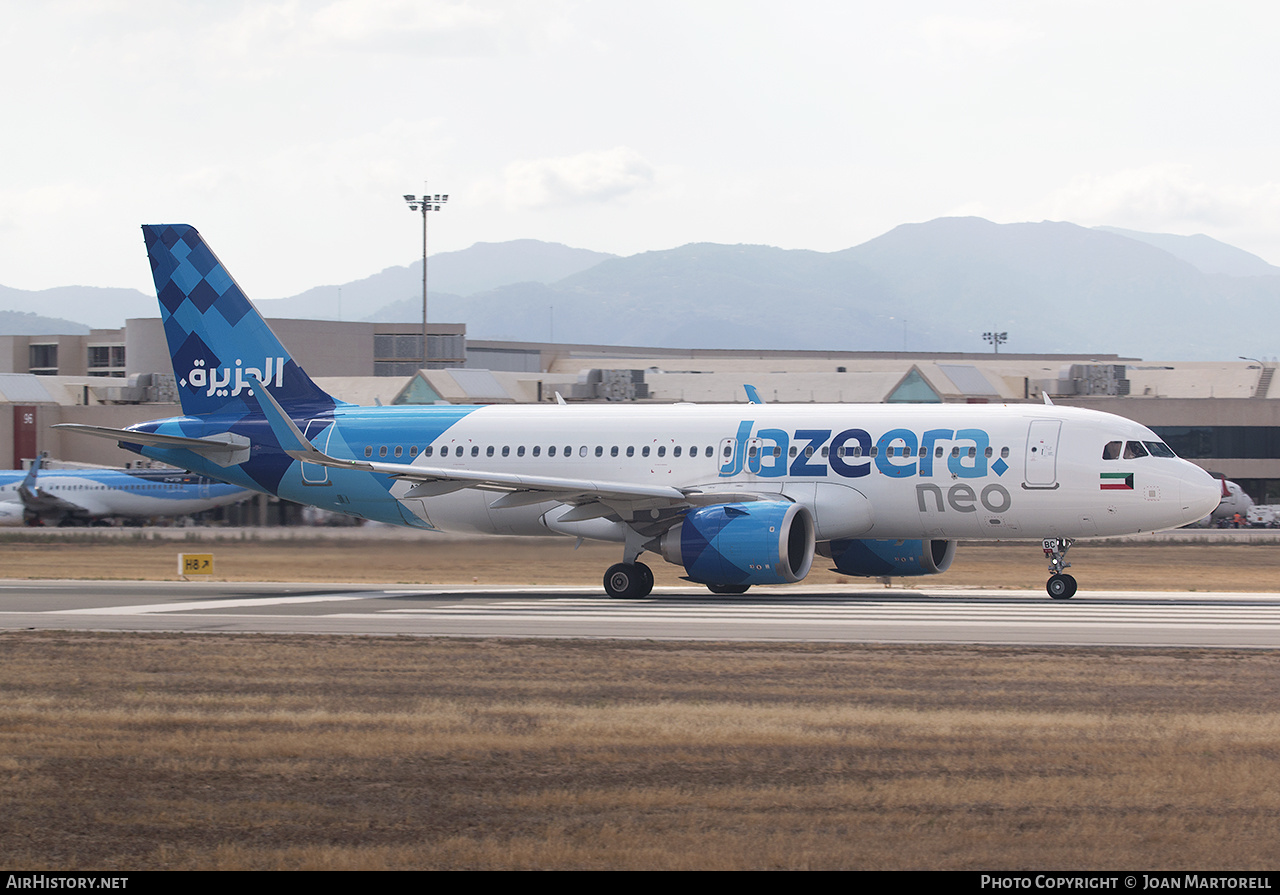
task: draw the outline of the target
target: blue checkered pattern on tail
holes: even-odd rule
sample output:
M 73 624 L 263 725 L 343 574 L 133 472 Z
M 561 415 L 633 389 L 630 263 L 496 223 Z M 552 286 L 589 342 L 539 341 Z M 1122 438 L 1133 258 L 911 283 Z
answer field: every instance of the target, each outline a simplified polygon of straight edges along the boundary
M 333 409 L 336 401 L 317 387 L 292 358 L 197 231 L 189 225 L 143 225 L 143 230 L 183 411 L 189 415 L 229 414 L 237 417 L 258 412 L 257 402 L 252 400 L 252 378 L 261 378 L 287 411 L 312 415 Z

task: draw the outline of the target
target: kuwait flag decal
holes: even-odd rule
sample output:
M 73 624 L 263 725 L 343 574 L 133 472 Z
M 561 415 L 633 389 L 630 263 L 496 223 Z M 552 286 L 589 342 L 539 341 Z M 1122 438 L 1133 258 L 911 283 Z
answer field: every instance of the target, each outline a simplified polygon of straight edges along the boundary
M 1105 472 L 1100 474 L 1101 478 L 1100 485 L 1100 490 L 1134 490 L 1134 475 L 1131 473 L 1124 473 L 1120 472 L 1112 473 Z

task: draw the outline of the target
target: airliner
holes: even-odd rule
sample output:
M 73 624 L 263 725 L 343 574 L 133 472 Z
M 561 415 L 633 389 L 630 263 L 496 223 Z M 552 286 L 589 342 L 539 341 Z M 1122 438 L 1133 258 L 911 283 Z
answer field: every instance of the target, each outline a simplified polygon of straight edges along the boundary
M 0 525 L 47 524 L 71 525 L 111 518 L 133 519 L 187 515 L 247 499 L 253 492 L 208 477 L 190 474 L 182 470 L 91 468 L 47 470 L 41 468 L 43 457 L 36 457 L 27 471 L 0 472 Z
M 1231 519 L 1238 514 L 1245 518 L 1254 505 L 1252 498 L 1244 491 L 1240 485 L 1223 477 L 1215 477 L 1221 484 L 1221 498 L 1217 507 L 1211 512 L 1210 519 L 1214 522 Z
M 800 582 L 820 555 L 844 576 L 895 577 L 940 574 L 952 564 L 958 539 L 1039 539 L 1049 564 L 1048 594 L 1069 599 L 1078 589 L 1065 558 L 1074 539 L 1161 530 L 1196 521 L 1218 505 L 1221 488 L 1206 472 L 1179 458 L 1149 429 L 1121 417 L 1084 409 L 1046 405 L 584 405 L 368 407 L 342 403 L 320 389 L 295 362 L 197 231 L 188 225 L 145 225 L 143 230 L 184 416 L 115 429 L 69 424 L 61 427 L 114 439 L 125 449 L 250 489 L 353 516 L 425 529 L 504 535 L 556 535 L 617 543 L 622 557 L 604 573 L 604 590 L 615 599 L 645 597 L 653 587 L 653 573 L 640 559 L 646 552 L 683 568 L 686 579 L 719 594 L 741 594 L 751 586 Z

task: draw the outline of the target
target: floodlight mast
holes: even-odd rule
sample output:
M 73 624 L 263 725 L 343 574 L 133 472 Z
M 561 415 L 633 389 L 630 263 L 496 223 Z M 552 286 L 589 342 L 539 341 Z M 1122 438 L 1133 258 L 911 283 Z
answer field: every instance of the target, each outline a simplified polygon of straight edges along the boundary
M 993 345 L 994 351 L 998 355 L 1000 345 L 1008 340 L 1008 332 L 1000 332 L 990 331 L 983 334 L 983 339 Z
M 403 197 L 411 211 L 420 212 L 422 216 L 423 248 L 422 283 L 422 357 L 421 368 L 427 368 L 429 359 L 428 344 L 428 280 L 427 273 L 428 235 L 427 220 L 428 212 L 439 212 L 450 197 L 446 194 L 424 195 L 420 197 L 410 194 L 404 194 Z

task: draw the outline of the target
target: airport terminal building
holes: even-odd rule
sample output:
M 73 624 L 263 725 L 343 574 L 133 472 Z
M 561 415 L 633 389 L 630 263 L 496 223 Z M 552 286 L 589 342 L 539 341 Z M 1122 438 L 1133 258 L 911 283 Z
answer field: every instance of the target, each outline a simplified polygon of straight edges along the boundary
M 276 319 L 269 323 L 302 367 L 334 396 L 357 404 L 472 404 L 569 402 L 746 403 L 744 384 L 752 384 L 769 403 L 1010 403 L 1051 401 L 1118 414 L 1152 428 L 1181 456 L 1239 483 L 1258 503 L 1280 503 L 1280 387 L 1271 388 L 1277 363 L 1252 360 L 1221 362 L 1156 361 L 1114 356 L 883 352 L 688 350 L 612 346 L 468 341 L 462 324 L 432 324 L 428 338 L 429 362 L 423 370 L 421 325 Z M 119 466 L 139 460 L 108 441 L 50 430 L 58 422 L 115 427 L 180 414 L 168 352 L 159 318 L 130 319 L 124 328 L 74 336 L 0 336 L 0 405 L 0 467 L 17 468 L 41 450 L 62 461 Z

